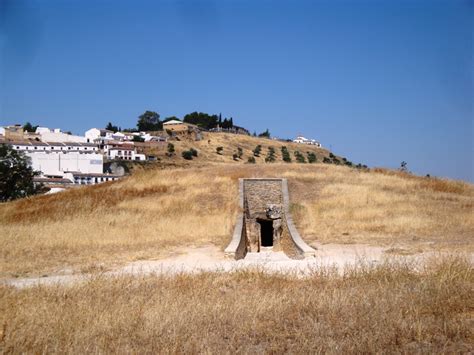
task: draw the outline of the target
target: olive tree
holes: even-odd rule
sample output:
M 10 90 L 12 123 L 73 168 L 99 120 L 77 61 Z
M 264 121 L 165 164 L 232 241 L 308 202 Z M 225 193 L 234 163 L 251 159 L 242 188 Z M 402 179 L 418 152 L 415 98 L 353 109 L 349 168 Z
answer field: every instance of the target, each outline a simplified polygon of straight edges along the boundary
M 8 201 L 32 195 L 38 192 L 38 187 L 36 187 L 32 179 L 40 173 L 33 170 L 30 164 L 30 159 L 22 152 L 17 151 L 8 145 L 0 145 L 0 202 Z

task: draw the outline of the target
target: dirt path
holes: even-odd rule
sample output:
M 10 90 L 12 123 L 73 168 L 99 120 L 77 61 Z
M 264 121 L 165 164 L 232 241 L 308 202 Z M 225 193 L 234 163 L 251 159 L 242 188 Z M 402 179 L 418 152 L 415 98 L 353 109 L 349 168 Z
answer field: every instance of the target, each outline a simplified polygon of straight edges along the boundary
M 246 258 L 238 261 L 226 259 L 223 252 L 217 247 L 213 245 L 189 248 L 179 255 L 156 261 L 149 261 L 143 260 L 130 263 L 123 267 L 101 274 L 108 276 L 160 274 L 196 273 L 206 271 L 214 271 L 227 272 L 247 268 L 257 267 L 269 272 L 292 272 L 298 275 L 304 275 L 320 267 L 335 267 L 342 271 L 345 266 L 355 265 L 361 262 L 373 264 L 379 263 L 387 259 L 396 260 L 422 261 L 428 257 L 440 254 L 431 252 L 420 253 L 407 256 L 399 256 L 385 253 L 386 248 L 363 245 L 324 244 L 319 246 L 315 258 L 300 260 L 289 259 L 283 252 L 271 253 L 249 253 Z M 76 274 L 74 275 L 60 275 L 35 278 L 23 278 L 3 280 L 2 283 L 20 288 L 41 285 L 69 284 L 86 280 L 94 274 Z

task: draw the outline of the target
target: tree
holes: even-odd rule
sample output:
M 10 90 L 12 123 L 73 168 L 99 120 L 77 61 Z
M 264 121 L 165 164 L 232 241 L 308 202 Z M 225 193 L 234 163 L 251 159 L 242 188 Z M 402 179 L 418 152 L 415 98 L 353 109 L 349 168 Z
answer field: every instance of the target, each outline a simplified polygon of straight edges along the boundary
M 275 160 L 275 149 L 273 147 L 269 147 L 268 150 L 267 156 L 265 158 L 265 162 L 270 163 L 274 162 Z
M 260 137 L 269 138 L 271 137 L 270 133 L 268 129 L 265 129 L 267 130 L 263 132 L 258 135 Z
M 314 152 L 307 152 L 307 156 L 309 164 L 310 163 L 316 163 L 317 159 L 317 158 Z
M 282 156 L 283 161 L 290 163 L 291 161 L 291 157 L 289 152 L 286 146 L 282 146 L 281 148 Z
M 295 154 L 296 160 L 299 163 L 306 163 L 304 156 L 298 151 L 295 151 L 294 156 Z
M 262 147 L 261 145 L 257 145 L 255 149 L 254 148 L 253 153 L 255 157 L 259 157 L 261 152 Z
M 109 121 L 105 129 L 110 131 L 117 132 L 119 131 L 119 128 L 116 126 L 115 126 L 110 122 Z
M 172 156 L 175 152 L 175 149 L 174 144 L 170 143 L 168 143 L 167 148 L 167 154 L 168 156 Z
M 38 127 L 39 126 L 33 126 L 30 122 L 26 122 L 24 126 L 23 127 L 23 128 L 25 131 L 34 133 Z
M 400 165 L 400 166 L 399 170 L 403 172 L 407 172 L 408 170 L 407 166 L 407 162 L 406 161 L 402 161 Z
M 32 195 L 39 191 L 39 187 L 36 187 L 32 179 L 40 173 L 33 170 L 30 165 L 30 160 L 24 153 L 14 150 L 11 146 L 5 145 L 0 145 L 0 201 L 3 202 Z
M 229 128 L 229 122 L 227 118 L 225 118 L 222 124 L 222 128 L 227 129 Z
M 206 113 L 198 112 L 193 112 L 189 114 L 188 114 L 183 117 L 183 122 L 187 123 L 194 124 L 205 129 L 211 129 L 217 127 L 219 120 L 219 116 L 217 115 L 210 115 Z
M 139 131 L 154 131 L 162 129 L 162 123 L 160 120 L 160 116 L 158 113 L 151 111 L 146 111 L 146 112 L 139 116 L 138 118 L 137 127 Z
M 134 135 L 132 141 L 135 142 L 144 142 L 145 140 L 144 138 L 136 135 Z
M 185 151 L 182 152 L 182 157 L 187 160 L 192 160 L 193 158 L 193 153 L 189 150 Z

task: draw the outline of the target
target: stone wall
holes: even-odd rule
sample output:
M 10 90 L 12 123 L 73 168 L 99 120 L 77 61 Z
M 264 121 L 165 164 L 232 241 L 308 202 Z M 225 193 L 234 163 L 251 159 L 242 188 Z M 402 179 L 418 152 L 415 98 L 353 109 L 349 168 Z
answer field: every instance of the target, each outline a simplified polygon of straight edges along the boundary
M 244 179 L 244 205 L 246 216 L 249 218 L 265 217 L 261 214 L 265 211 L 267 204 L 282 204 L 282 188 L 281 179 Z
M 244 258 L 247 252 L 259 252 L 263 248 L 261 238 L 261 223 L 272 223 L 273 227 L 273 247 L 269 250 L 276 251 L 284 251 L 290 258 L 299 259 L 310 256 L 314 256 L 314 250 L 304 243 L 297 231 L 292 220 L 289 210 L 289 199 L 287 183 L 286 179 L 240 179 L 239 202 L 242 211 L 238 217 L 233 237 L 231 242 L 225 251 L 227 255 L 239 259 Z

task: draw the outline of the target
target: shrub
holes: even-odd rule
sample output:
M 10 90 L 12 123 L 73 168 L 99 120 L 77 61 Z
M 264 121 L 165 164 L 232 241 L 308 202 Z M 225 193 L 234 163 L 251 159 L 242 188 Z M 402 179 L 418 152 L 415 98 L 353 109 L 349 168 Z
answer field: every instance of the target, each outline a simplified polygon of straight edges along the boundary
M 265 158 L 265 162 L 270 162 L 270 163 L 275 161 L 276 160 L 275 153 L 275 149 L 273 147 L 269 147 L 268 150 L 267 156 Z
M 255 157 L 259 157 L 261 152 L 262 147 L 261 145 L 257 145 L 255 149 L 254 148 L 253 153 Z
M 233 159 L 234 161 L 238 161 L 239 157 L 238 158 L 238 154 L 234 153 L 233 155 Z
M 143 142 L 146 140 L 142 137 L 134 135 L 132 141 L 135 142 Z
M 266 138 L 270 138 L 271 136 L 271 135 L 268 129 L 265 129 L 267 130 L 263 132 L 258 135 L 260 137 Z
M 323 163 L 330 164 L 332 163 L 332 160 L 327 157 L 324 157 L 323 159 Z
M 216 148 L 216 153 L 220 155 L 222 155 L 223 149 L 223 148 L 224 147 L 220 146 Z
M 291 157 L 289 152 L 286 146 L 284 146 L 281 148 L 282 156 L 283 161 L 288 162 L 288 163 L 291 162 Z
M 305 157 L 298 151 L 295 151 L 294 156 L 295 154 L 296 160 L 299 163 L 306 163 Z
M 255 157 L 252 156 L 248 158 L 247 163 L 251 164 L 255 164 L 256 162 Z
M 182 152 L 182 157 L 187 160 L 192 160 L 193 158 L 193 152 L 189 150 L 185 151 Z
M 309 164 L 310 163 L 316 163 L 317 161 L 316 154 L 313 152 L 307 152 L 307 156 Z
M 167 154 L 168 156 L 172 156 L 175 152 L 175 148 L 173 144 L 172 143 L 168 143 L 167 148 Z
M 192 148 L 189 149 L 189 150 L 195 158 L 196 157 L 198 156 L 198 151 L 196 149 Z
M 332 152 L 330 153 L 329 154 L 329 158 L 334 159 L 335 157 L 335 156 Z
M 237 155 L 239 159 L 242 158 L 243 153 L 243 149 L 239 147 L 237 148 L 237 152 L 238 150 Z

